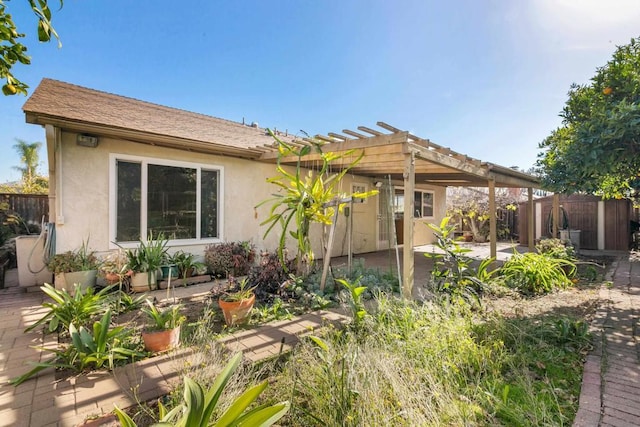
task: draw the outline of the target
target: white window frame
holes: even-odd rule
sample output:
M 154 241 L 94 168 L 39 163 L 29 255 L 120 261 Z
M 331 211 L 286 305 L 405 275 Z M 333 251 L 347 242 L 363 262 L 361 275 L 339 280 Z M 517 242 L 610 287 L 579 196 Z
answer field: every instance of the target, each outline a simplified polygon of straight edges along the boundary
M 413 217 L 416 219 L 433 219 L 435 214 L 435 192 L 430 190 L 415 190 L 415 193 L 422 193 L 422 197 L 421 195 L 422 200 L 424 200 L 424 194 L 431 194 L 432 200 L 432 215 L 428 216 L 424 215 L 423 208 L 425 203 L 421 203 L 420 208 L 420 217 L 417 218 Z M 419 208 L 415 207 L 417 211 L 417 209 Z M 415 194 L 414 197 L 415 199 Z
M 223 165 L 176 161 L 159 158 L 113 153 L 109 154 L 109 249 L 126 248 L 136 248 L 140 242 L 116 242 L 117 212 L 117 160 L 141 164 L 141 201 L 140 205 L 141 213 L 141 240 L 147 240 L 147 216 L 148 164 L 173 167 L 196 169 L 197 176 L 196 189 L 196 235 L 200 237 L 201 229 L 201 170 L 218 171 L 218 237 L 212 238 L 201 238 L 169 240 L 168 246 L 183 246 L 219 243 L 224 241 L 223 229 L 224 219 L 224 169 Z
M 414 206 L 415 211 L 416 210 L 420 209 L 420 216 L 411 215 L 414 220 L 427 219 L 435 219 L 435 208 L 436 204 L 435 191 L 431 190 L 414 190 L 414 200 L 415 198 L 415 193 L 428 193 L 432 195 L 433 205 L 432 207 L 433 215 L 429 216 L 424 216 L 424 213 L 422 209 L 423 206 L 421 202 L 420 207 Z M 396 204 L 398 201 L 398 195 L 394 194 L 393 198 L 394 206 L 394 217 L 401 213 L 404 215 L 404 203 Z M 403 187 L 396 187 L 396 190 L 402 190 L 402 198 L 406 195 Z

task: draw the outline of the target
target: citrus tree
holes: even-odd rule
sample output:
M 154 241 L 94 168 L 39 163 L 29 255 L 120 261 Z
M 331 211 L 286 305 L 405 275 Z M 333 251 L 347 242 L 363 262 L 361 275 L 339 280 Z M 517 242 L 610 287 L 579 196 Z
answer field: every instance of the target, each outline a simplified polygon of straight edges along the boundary
M 565 106 L 561 114 L 563 125 L 554 131 L 540 144 L 541 151 L 537 165 L 542 175 L 543 184 L 550 190 L 567 193 L 584 192 L 597 194 L 609 198 L 638 197 L 640 189 L 640 37 L 631 40 L 629 44 L 617 47 L 610 61 L 598 69 L 589 84 L 571 86 Z
M 6 80 L 1 89 L 4 95 L 12 95 L 20 93 L 26 95 L 28 86 L 13 75 L 11 69 L 17 63 L 26 64 L 30 64 L 30 58 L 26 53 L 27 47 L 19 41 L 26 36 L 19 32 L 11 15 L 8 11 L 5 0 L 0 0 L 0 79 Z M 61 46 L 59 37 L 51 23 L 52 15 L 48 5 L 48 0 L 28 0 L 30 6 L 37 19 L 37 28 L 38 40 L 42 42 L 49 42 L 53 36 L 58 40 L 58 46 Z M 63 4 L 63 0 L 59 0 L 61 8 Z

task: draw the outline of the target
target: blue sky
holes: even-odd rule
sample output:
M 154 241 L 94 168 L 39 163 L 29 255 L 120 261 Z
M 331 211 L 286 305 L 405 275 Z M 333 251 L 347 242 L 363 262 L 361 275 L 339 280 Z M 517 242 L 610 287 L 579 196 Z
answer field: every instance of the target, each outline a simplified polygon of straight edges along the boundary
M 15 67 L 14 72 L 33 89 L 44 76 L 104 91 L 236 121 L 246 121 L 295 133 L 302 129 L 310 134 L 334 132 L 383 121 L 468 155 L 505 166 L 531 167 L 536 161 L 538 143 L 560 124 L 559 115 L 571 82 L 586 83 L 598 66 L 604 65 L 616 47 L 640 35 L 640 0 L 462 0 L 442 1 L 432 0 L 222 1 L 67 0 L 60 12 L 52 0 L 53 22 L 64 44 L 59 50 L 55 43 L 39 44 L 35 39 L 35 20 L 24 0 L 16 0 L 6 3 L 28 43 L 33 65 Z M 16 138 L 44 142 L 44 129 L 25 123 L 21 109 L 25 96 L 0 97 L 0 182 L 20 179 L 11 167 L 20 163 L 12 148 Z M 39 157 L 46 159 L 44 148 Z

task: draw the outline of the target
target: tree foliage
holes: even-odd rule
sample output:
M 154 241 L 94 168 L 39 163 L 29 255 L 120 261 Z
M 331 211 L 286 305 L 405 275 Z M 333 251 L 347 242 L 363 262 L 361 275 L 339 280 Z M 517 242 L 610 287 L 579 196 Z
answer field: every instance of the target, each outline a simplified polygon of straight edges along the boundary
M 487 189 L 481 188 L 472 188 L 454 187 L 447 189 L 447 216 L 456 221 L 461 221 L 467 225 L 475 238 L 486 238 L 489 233 L 488 226 L 490 217 L 489 202 L 489 194 Z M 513 194 L 506 188 L 496 189 L 495 195 L 496 205 L 496 209 L 508 209 L 515 210 L 518 202 L 518 196 Z
M 20 157 L 21 166 L 13 166 L 13 168 L 21 173 L 21 182 L 17 185 L 0 185 L 0 192 L 35 194 L 46 193 L 48 189 L 48 178 L 40 175 L 37 170 L 39 162 L 39 157 L 38 150 L 42 147 L 42 142 L 29 143 L 20 139 L 16 139 L 16 143 L 13 147 Z
M 13 75 L 12 69 L 17 62 L 26 65 L 30 64 L 30 58 L 26 53 L 27 47 L 19 41 L 26 36 L 24 33 L 19 33 L 11 15 L 8 13 L 5 0 L 0 0 L 0 79 L 4 79 L 6 82 L 2 87 L 2 91 L 4 95 L 12 95 L 20 93 L 26 95 L 28 86 Z M 30 6 L 38 21 L 37 29 L 38 39 L 42 42 L 49 42 L 53 36 L 58 40 L 58 46 L 61 46 L 59 37 L 51 23 L 52 15 L 48 5 L 48 0 L 28 0 Z M 61 8 L 63 5 L 63 0 L 59 0 Z
M 597 194 L 608 198 L 617 197 L 638 197 L 640 189 L 640 37 L 631 40 L 629 44 L 617 47 L 611 60 L 605 65 L 599 68 L 589 84 L 571 86 L 565 106 L 561 114 L 563 126 L 553 131 L 539 146 L 543 151 L 539 154 L 538 163 L 545 187 L 554 191 L 567 193 L 584 192 Z

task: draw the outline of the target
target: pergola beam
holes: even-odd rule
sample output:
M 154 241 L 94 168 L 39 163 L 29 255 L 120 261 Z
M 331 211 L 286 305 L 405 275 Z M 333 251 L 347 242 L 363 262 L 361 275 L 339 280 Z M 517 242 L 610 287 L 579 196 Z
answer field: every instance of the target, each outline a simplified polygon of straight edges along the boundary
M 342 132 L 346 134 L 354 137 L 360 139 L 367 138 L 367 136 L 363 134 L 357 133 L 359 132 L 352 131 L 348 129 L 343 129 Z

